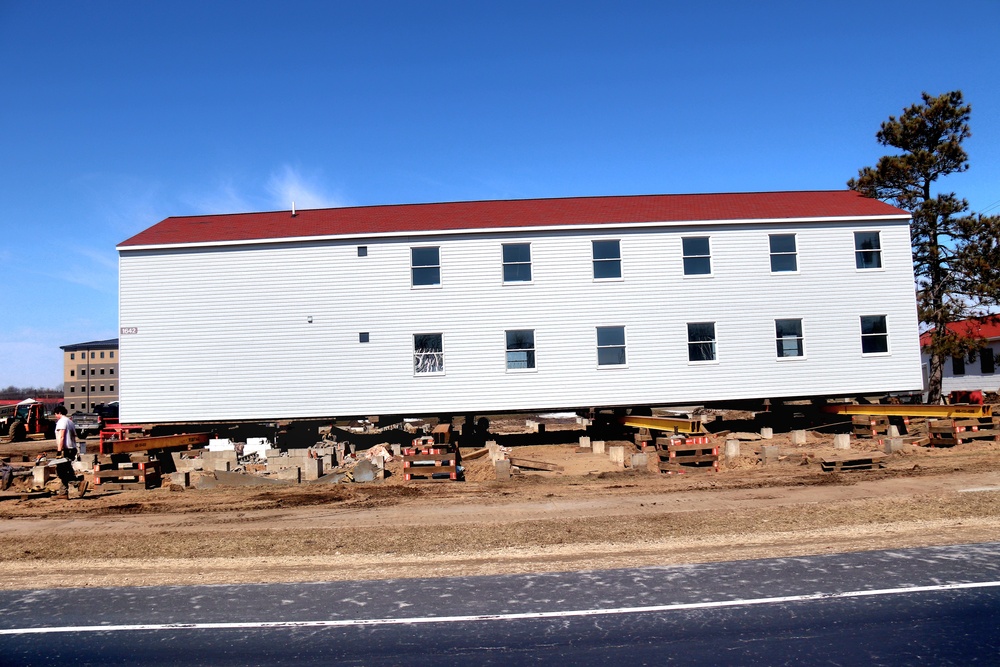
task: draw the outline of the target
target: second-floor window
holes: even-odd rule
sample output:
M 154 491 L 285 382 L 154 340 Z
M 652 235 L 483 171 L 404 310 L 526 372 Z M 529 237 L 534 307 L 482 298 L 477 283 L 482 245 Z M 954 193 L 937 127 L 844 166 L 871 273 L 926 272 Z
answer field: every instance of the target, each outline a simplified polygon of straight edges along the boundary
M 880 239 L 880 235 L 878 231 L 854 232 L 855 244 L 856 269 L 877 269 L 882 268 L 882 261 Z
M 530 243 L 502 244 L 503 278 L 503 283 L 524 282 L 532 281 Z
M 770 260 L 771 272 L 793 272 L 797 271 L 797 261 L 796 238 L 794 234 L 769 234 Z
M 688 237 L 682 238 L 682 247 L 684 275 L 708 275 L 712 274 L 711 263 L 710 244 L 709 237 Z
M 596 240 L 592 242 L 593 260 L 593 276 L 595 280 L 608 279 L 617 279 L 622 278 L 620 244 L 619 240 Z
M 413 247 L 411 251 L 411 271 L 412 287 L 436 286 L 441 284 L 440 265 L 440 247 Z

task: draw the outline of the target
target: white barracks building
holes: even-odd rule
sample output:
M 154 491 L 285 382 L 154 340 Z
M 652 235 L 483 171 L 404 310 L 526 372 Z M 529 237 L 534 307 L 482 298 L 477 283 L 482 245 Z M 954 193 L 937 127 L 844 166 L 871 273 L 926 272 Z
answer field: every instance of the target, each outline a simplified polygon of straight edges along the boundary
M 851 191 L 629 196 L 397 205 L 168 218 L 120 244 L 120 404 L 123 423 L 357 416 L 383 414 L 489 414 L 503 411 L 670 404 L 756 398 L 856 395 L 922 389 L 908 213 Z

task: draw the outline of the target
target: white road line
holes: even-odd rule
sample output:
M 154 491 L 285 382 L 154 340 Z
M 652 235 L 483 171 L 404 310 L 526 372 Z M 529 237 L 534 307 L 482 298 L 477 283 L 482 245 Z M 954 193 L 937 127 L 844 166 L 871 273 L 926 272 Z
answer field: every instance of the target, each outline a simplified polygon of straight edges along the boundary
M 475 622 L 598 616 L 695 610 L 786 603 L 819 600 L 828 600 L 981 588 L 1000 587 L 1000 581 L 990 581 L 926 586 L 799 595 L 764 598 L 617 608 L 452 616 L 338 620 L 259 622 L 146 624 L 45 627 L 0 629 L 0 635 L 52 634 L 57 633 L 95 633 L 141 631 L 252 629 L 343 627 Z

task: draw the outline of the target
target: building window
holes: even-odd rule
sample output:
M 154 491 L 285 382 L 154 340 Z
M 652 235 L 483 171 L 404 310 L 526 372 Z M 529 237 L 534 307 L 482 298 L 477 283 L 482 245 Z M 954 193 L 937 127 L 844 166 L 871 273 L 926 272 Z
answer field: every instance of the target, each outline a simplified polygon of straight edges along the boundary
M 75 375 L 75 370 L 70 369 L 70 377 L 74 377 Z
M 114 385 L 110 385 L 109 390 L 110 392 L 114 392 L 115 391 L 115 387 Z
M 75 353 L 70 353 L 70 360 L 74 360 L 75 358 Z
M 91 352 L 90 354 L 90 358 L 93 359 L 95 359 L 95 352 Z
M 703 323 L 687 323 L 689 362 L 695 362 L 716 361 L 716 339 L 714 322 L 705 322 Z
M 770 258 L 771 272 L 793 272 L 797 271 L 797 261 L 796 238 L 794 234 L 769 234 Z
M 96 373 L 96 369 L 92 368 L 91 370 L 90 368 L 90 375 L 95 375 Z
M 535 355 L 534 330 L 509 330 L 505 332 L 506 338 L 506 366 L 508 370 L 535 369 Z
M 103 351 L 100 352 L 100 357 L 101 359 L 105 358 L 105 352 Z
M 114 359 L 113 358 L 115 357 L 115 353 L 114 351 L 110 351 L 110 358 Z
M 92 394 L 93 393 L 96 393 L 97 389 L 96 390 L 96 386 L 91 386 L 90 390 Z
M 877 269 L 882 268 L 882 262 L 880 242 L 880 234 L 877 230 L 873 232 L 854 232 L 855 241 L 856 267 L 859 269 Z
M 422 334 L 414 334 L 414 374 L 431 374 L 444 372 L 443 345 L 443 333 L 424 333 Z
M 71 410 L 75 409 L 75 405 L 74 403 L 70 403 L 69 407 Z
M 441 285 L 440 272 L 439 247 L 420 247 L 411 249 L 411 264 L 412 286 L 430 286 Z
M 106 369 L 102 368 L 100 370 L 100 375 L 104 375 L 105 374 L 105 370 Z
M 688 237 L 682 239 L 682 250 L 684 275 L 711 275 L 711 262 L 709 237 Z
M 877 354 L 888 353 L 889 349 L 886 316 L 884 315 L 876 315 L 874 316 L 861 316 L 862 350 L 863 354 Z
M 369 332 L 359 332 L 359 343 L 368 343 L 370 339 Z
M 595 280 L 608 279 L 618 279 L 622 277 L 621 264 L 620 244 L 619 240 L 596 240 L 592 242 L 593 262 L 593 275 Z
M 598 366 L 614 366 L 626 364 L 625 330 L 624 326 L 610 326 L 606 327 L 597 327 L 597 352 Z
M 503 283 L 522 282 L 531 282 L 531 274 L 530 244 L 526 243 L 502 244 L 503 278 Z
M 952 374 L 955 376 L 964 376 L 966 372 L 965 364 L 965 360 L 964 356 L 957 356 L 952 358 Z
M 106 386 L 102 385 L 100 387 L 100 392 L 104 393 L 103 392 L 105 391 L 105 387 Z
M 360 257 L 366 257 L 368 254 L 368 250 L 367 246 L 357 246 L 357 256 Z
M 109 369 L 109 374 L 113 375 L 115 374 L 115 370 L 113 367 Z
M 995 374 L 995 358 L 993 348 L 987 347 L 980 351 L 980 370 L 982 374 L 986 375 Z
M 70 386 L 70 393 L 75 393 L 75 386 Z
M 775 322 L 777 355 L 779 358 L 794 357 L 800 357 L 804 356 L 804 351 L 802 327 L 802 319 L 777 319 Z

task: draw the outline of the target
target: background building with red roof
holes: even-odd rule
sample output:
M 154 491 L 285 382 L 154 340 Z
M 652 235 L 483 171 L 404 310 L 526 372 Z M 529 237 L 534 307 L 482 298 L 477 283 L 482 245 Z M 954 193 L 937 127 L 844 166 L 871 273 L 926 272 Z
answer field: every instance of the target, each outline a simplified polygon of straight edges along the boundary
M 1000 316 L 971 319 L 950 323 L 947 328 L 952 332 L 964 338 L 981 339 L 985 342 L 985 347 L 963 357 L 947 359 L 944 365 L 942 379 L 942 394 L 946 395 L 955 392 L 985 391 L 1000 392 L 1000 373 L 997 368 L 1000 363 Z M 929 355 L 922 353 L 925 385 L 930 361 Z M 925 331 L 920 340 L 922 348 L 930 343 L 930 334 Z

